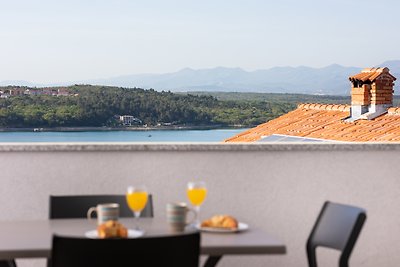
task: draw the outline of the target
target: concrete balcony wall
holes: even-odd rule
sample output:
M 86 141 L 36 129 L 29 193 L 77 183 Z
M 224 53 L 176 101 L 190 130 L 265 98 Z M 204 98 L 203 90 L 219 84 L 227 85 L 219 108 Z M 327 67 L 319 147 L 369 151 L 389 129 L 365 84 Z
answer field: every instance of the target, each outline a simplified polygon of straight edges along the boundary
M 154 196 L 155 216 L 165 217 L 165 204 L 170 201 L 186 201 L 185 186 L 188 181 L 199 179 L 207 182 L 209 192 L 200 217 L 205 218 L 213 214 L 226 213 L 231 214 L 253 227 L 259 227 L 283 240 L 287 245 L 287 256 L 228 256 L 223 258 L 219 266 L 294 266 L 307 266 L 305 247 L 306 240 L 324 201 L 329 200 L 364 207 L 368 213 L 367 221 L 351 257 L 351 266 L 397 266 L 400 261 L 399 247 L 400 239 L 400 144 L 205 144 L 81 144 L 59 145 L 8 144 L 0 146 L 1 177 L 0 182 L 0 220 L 27 219 L 43 219 L 48 217 L 48 199 L 50 194 L 89 194 L 124 193 L 128 184 L 144 183 Z M 326 250 L 319 250 L 320 266 L 337 266 L 337 253 Z M 21 266 L 44 266 L 44 262 L 25 260 L 19 262 Z

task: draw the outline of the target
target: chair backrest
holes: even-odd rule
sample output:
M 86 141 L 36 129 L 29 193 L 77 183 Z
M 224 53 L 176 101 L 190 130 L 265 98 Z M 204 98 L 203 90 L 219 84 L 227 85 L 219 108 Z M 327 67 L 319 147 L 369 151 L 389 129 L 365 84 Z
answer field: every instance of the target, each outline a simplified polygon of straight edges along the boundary
M 199 267 L 200 235 L 197 231 L 193 233 L 161 237 L 148 237 L 133 239 L 96 239 L 53 236 L 52 259 L 52 267 L 86 267 L 90 266 L 97 267 L 151 266 Z
M 16 267 L 16 264 L 14 260 L 0 260 L 0 267 Z
M 309 265 L 311 267 L 317 267 L 316 255 L 315 251 L 316 247 L 321 246 L 330 248 L 340 250 L 341 254 L 339 262 L 339 266 L 342 267 L 348 266 L 348 260 L 361 230 L 366 219 L 366 210 L 352 206 L 334 203 L 328 201 L 325 202 L 309 237 L 307 243 L 307 253 Z
M 127 204 L 125 195 L 70 195 L 66 196 L 50 196 L 49 218 L 52 219 L 80 218 L 86 218 L 88 209 L 102 203 L 118 203 L 120 206 L 120 217 L 133 217 L 133 212 L 129 208 Z M 141 217 L 153 217 L 153 208 L 152 197 L 150 194 L 148 197 L 148 201 L 145 208 L 141 213 Z

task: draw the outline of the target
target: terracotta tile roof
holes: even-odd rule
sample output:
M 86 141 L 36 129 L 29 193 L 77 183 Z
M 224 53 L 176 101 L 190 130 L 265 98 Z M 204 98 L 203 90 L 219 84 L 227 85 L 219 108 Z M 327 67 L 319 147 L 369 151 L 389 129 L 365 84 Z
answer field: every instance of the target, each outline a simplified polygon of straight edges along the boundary
M 388 68 L 367 68 L 365 69 L 364 69 L 359 73 L 355 75 L 349 77 L 349 79 L 350 81 L 357 80 L 364 82 L 368 80 L 372 82 L 383 73 L 385 73 L 393 78 L 393 80 L 396 80 L 396 78 L 390 74 Z
M 371 120 L 358 120 L 354 122 L 344 122 L 343 119 L 349 117 L 350 105 L 300 104 L 297 109 L 275 119 L 243 132 L 233 137 L 226 139 L 225 142 L 252 142 L 260 140 L 264 136 L 269 136 L 273 134 L 312 138 L 339 141 L 366 142 L 396 142 L 400 141 L 400 107 L 394 107 L 389 109 L 387 113 Z

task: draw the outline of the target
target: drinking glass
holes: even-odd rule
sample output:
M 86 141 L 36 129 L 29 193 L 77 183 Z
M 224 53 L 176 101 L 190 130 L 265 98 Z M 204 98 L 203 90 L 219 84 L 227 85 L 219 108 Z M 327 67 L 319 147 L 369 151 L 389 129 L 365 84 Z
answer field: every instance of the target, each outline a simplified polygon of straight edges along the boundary
M 126 197 L 127 203 L 129 207 L 132 211 L 133 212 L 136 223 L 136 225 L 135 229 L 141 231 L 139 228 L 138 223 L 141 211 L 145 208 L 148 199 L 148 195 L 146 187 L 143 185 L 140 185 L 136 186 L 129 186 L 127 189 Z
M 206 183 L 203 181 L 192 181 L 194 182 L 189 182 L 187 185 L 187 195 L 189 200 L 194 207 L 197 213 L 197 222 L 195 223 L 199 223 L 200 219 L 199 218 L 200 207 L 204 201 L 206 197 L 207 193 Z

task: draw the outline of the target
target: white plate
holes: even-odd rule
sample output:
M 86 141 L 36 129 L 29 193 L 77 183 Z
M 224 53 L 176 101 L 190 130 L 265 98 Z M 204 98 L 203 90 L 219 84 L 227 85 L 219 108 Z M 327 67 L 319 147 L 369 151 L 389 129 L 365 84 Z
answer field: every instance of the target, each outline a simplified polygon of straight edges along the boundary
M 128 238 L 137 238 L 143 236 L 144 232 L 142 231 L 135 230 L 131 229 L 128 229 Z M 94 239 L 98 238 L 98 235 L 97 230 L 93 230 L 85 232 L 85 236 L 88 238 L 90 238 Z
M 248 224 L 241 222 L 238 223 L 238 228 L 236 229 L 219 228 L 209 227 L 201 227 L 200 224 L 196 225 L 196 228 L 202 231 L 206 232 L 225 233 L 232 233 L 244 231 L 248 229 L 250 229 L 249 228 Z

